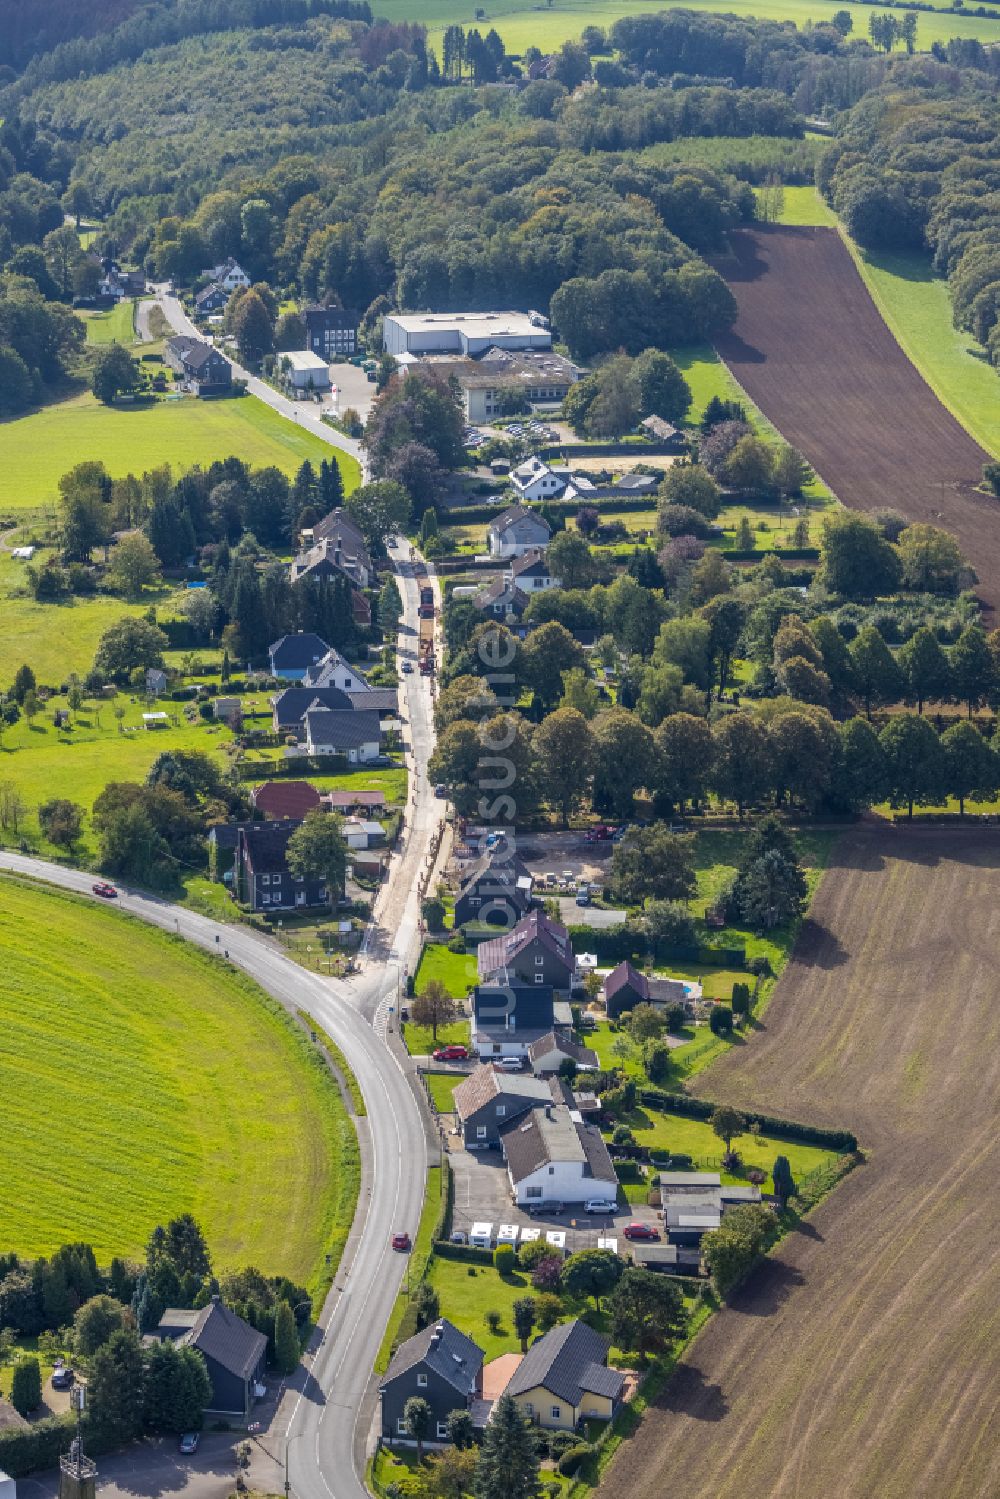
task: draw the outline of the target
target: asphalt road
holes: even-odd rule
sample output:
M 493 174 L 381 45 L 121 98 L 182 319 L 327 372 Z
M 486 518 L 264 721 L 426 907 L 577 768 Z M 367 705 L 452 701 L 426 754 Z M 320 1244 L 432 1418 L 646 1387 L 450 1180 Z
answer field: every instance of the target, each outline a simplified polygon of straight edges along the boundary
M 346 436 L 322 421 L 315 406 L 309 403 L 293 401 L 280 394 L 269 385 L 238 365 L 227 349 L 226 356 L 232 365 L 234 377 L 246 381 L 248 391 L 287 419 L 310 432 L 321 440 L 355 458 L 362 467 L 363 476 L 367 472 L 365 452 L 360 442 Z M 156 300 L 162 308 L 165 316 L 177 334 L 186 334 L 204 341 L 206 335 L 194 325 L 178 298 L 161 285 L 152 288 Z M 141 334 L 148 318 L 148 306 L 139 325 Z
M 152 895 L 119 886 L 122 910 L 219 954 L 249 974 L 283 1005 L 308 1011 L 349 1059 L 365 1100 L 367 1118 L 361 1122 L 366 1168 L 352 1246 L 320 1318 L 319 1340 L 291 1383 L 293 1387 L 269 1433 L 283 1458 L 287 1439 L 289 1474 L 295 1499 L 361 1499 L 366 1493 L 362 1473 L 365 1431 L 359 1426 L 377 1352 L 404 1274 L 406 1257 L 390 1250 L 391 1233 L 404 1228 L 415 1236 L 421 1212 L 427 1165 L 425 1123 L 404 1068 L 384 1039 L 385 1024 L 404 970 L 414 968 L 419 942 L 418 879 L 441 809 L 427 785 L 426 762 L 433 743 L 433 703 L 429 683 L 415 672 L 400 678 L 411 775 L 402 852 L 395 856 L 369 931 L 361 973 L 347 983 L 310 973 L 292 961 L 276 943 L 242 926 L 222 924 Z M 1 850 L 0 867 L 29 875 L 89 896 L 93 875 Z M 418 591 L 409 562 L 401 562 L 399 580 L 404 609 L 401 634 L 416 640 Z M 407 545 L 394 550 L 397 560 L 410 553 Z

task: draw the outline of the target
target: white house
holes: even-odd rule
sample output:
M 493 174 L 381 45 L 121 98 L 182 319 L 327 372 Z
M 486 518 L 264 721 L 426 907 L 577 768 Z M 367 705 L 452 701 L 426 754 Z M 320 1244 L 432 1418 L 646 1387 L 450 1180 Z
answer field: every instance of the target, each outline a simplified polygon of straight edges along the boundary
M 535 548 L 525 553 L 514 561 L 505 575 L 506 581 L 525 594 L 529 596 L 537 592 L 562 586 L 561 579 L 554 577 L 550 572 L 545 554 L 542 550 Z
M 517 492 L 520 499 L 524 501 L 537 501 L 558 497 L 567 487 L 566 479 L 553 471 L 543 460 L 533 455 L 513 469 L 510 474 L 510 482 Z
M 353 668 L 335 648 L 330 648 L 321 658 L 307 669 L 303 678 L 305 685 L 326 688 L 335 688 L 347 692 L 361 692 L 374 691 L 364 676 Z
M 233 258 L 229 257 L 226 261 L 212 268 L 205 273 L 211 281 L 223 287 L 228 294 L 238 287 L 249 287 L 251 283 L 250 278 Z
M 541 550 L 547 547 L 551 538 L 551 530 L 544 518 L 526 509 L 521 505 L 514 505 L 488 526 L 488 544 L 490 556 L 499 559 L 514 559 L 531 550 Z
M 593 1199 L 617 1200 L 618 1180 L 606 1145 L 597 1126 L 585 1124 L 578 1110 L 563 1104 L 553 1104 L 532 1110 L 525 1118 L 514 1121 L 501 1135 L 501 1146 L 506 1164 L 511 1190 L 519 1207 L 528 1208 L 541 1202 L 557 1202 L 568 1205 L 578 1205 Z
M 279 367 L 289 386 L 296 392 L 324 392 L 330 390 L 332 383 L 328 361 L 315 352 L 307 350 L 282 353 L 278 361 Z
M 406 353 L 418 356 L 444 352 L 473 357 L 484 354 L 491 347 L 515 350 L 546 349 L 551 347 L 552 337 L 547 320 L 537 312 L 507 311 L 439 313 L 388 313 L 383 320 L 384 350 L 397 356 Z
M 365 712 L 318 708 L 306 712 L 304 717 L 305 743 L 306 753 L 313 756 L 341 755 L 350 763 L 366 763 L 378 757 L 380 750 L 380 717 L 378 712 Z

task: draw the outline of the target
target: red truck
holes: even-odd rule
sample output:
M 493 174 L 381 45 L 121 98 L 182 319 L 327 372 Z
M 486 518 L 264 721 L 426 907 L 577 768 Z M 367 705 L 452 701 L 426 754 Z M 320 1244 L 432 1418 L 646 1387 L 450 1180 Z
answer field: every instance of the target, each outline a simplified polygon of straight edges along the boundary
M 434 591 L 430 586 L 421 588 L 420 593 L 419 616 L 422 619 L 433 619 L 435 614 Z

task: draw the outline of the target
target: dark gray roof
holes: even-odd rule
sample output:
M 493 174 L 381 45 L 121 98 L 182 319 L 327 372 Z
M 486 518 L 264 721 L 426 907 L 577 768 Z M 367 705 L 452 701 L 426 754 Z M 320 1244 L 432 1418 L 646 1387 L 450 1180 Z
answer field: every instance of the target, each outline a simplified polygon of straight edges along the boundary
M 524 1394 L 539 1386 L 575 1407 L 580 1405 L 583 1391 L 590 1391 L 616 1398 L 624 1384 L 624 1378 L 619 1372 L 604 1368 L 610 1341 L 581 1321 L 573 1320 L 556 1327 L 538 1339 L 529 1349 L 507 1387 L 506 1393 L 512 1395 Z
M 372 688 L 361 691 L 349 690 L 346 695 L 355 710 L 371 710 L 387 715 L 392 715 L 398 712 L 398 699 L 396 690 L 391 688 Z
M 354 711 L 350 695 L 341 689 L 292 686 L 272 697 L 272 706 L 277 714 L 279 724 L 301 723 L 306 713 L 318 699 L 324 709 Z
M 381 1382 L 382 1387 L 420 1364 L 432 1370 L 467 1398 L 476 1390 L 484 1355 L 482 1350 L 446 1318 L 428 1326 L 403 1343 L 396 1351 Z
M 598 1128 L 573 1115 L 578 1111 L 558 1102 L 550 1108 L 536 1110 L 525 1120 L 516 1120 L 501 1133 L 503 1153 L 512 1181 L 518 1185 L 544 1165 L 559 1162 L 574 1162 L 581 1166 L 581 1176 L 614 1187 L 617 1193 L 618 1179 L 608 1149 Z
M 313 633 L 298 633 L 284 636 L 267 648 L 273 664 L 275 662 L 286 668 L 306 668 L 312 665 L 328 652 L 330 648 L 319 636 Z
M 374 711 L 344 711 L 320 709 L 306 713 L 305 721 L 308 737 L 316 742 L 344 749 L 358 748 L 367 743 L 378 743 L 380 738 L 380 714 Z
M 459 899 L 470 892 L 485 877 L 489 877 L 490 893 L 497 895 L 518 894 L 518 880 L 527 880 L 530 884 L 531 877 L 527 868 L 520 859 L 507 857 L 499 858 L 491 854 L 484 854 L 466 873 L 458 893 Z M 530 890 L 522 886 L 519 895 L 519 905 L 522 910 L 529 904 Z
M 301 819 L 286 819 L 241 824 L 239 839 L 241 852 L 245 849 L 251 869 L 255 875 L 287 871 L 287 846 L 292 833 L 303 824 Z
M 489 525 L 488 530 L 496 534 L 501 534 L 511 526 L 523 520 L 530 521 L 540 533 L 544 533 L 547 538 L 551 533 L 551 528 L 544 517 L 519 504 L 515 504 L 506 511 Z
M 224 365 L 226 369 L 230 368 L 228 361 L 212 347 L 204 343 L 197 343 L 183 355 L 185 365 L 192 370 L 197 371 L 214 362 Z
M 192 1327 L 178 1341 L 184 1345 L 193 1347 L 237 1377 L 246 1379 L 254 1372 L 266 1350 L 267 1338 L 220 1301 L 212 1300 L 199 1314 Z M 162 1320 L 167 1323 L 172 1314 L 169 1309 Z
M 558 1050 L 562 1055 L 573 1058 L 579 1065 L 597 1067 L 599 1059 L 595 1051 L 569 1038 L 556 1036 L 554 1032 L 550 1030 L 529 1046 L 528 1051 L 529 1057 L 532 1062 L 554 1050 Z

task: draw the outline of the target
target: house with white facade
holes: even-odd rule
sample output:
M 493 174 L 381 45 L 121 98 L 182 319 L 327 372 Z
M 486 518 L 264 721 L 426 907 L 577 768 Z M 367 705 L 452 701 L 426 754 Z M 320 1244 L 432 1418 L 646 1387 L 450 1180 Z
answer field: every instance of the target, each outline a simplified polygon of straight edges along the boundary
M 308 668 L 303 679 L 306 686 L 334 688 L 344 692 L 365 692 L 373 690 L 365 677 L 348 663 L 344 657 L 334 648 L 330 648 L 322 657 Z
M 537 455 L 533 455 L 511 470 L 510 481 L 522 501 L 535 502 L 560 497 L 567 487 L 566 477 L 557 473 Z
M 540 550 L 547 547 L 551 539 L 551 529 L 544 518 L 518 504 L 511 507 L 489 525 L 487 534 L 490 557 L 504 560 L 516 558 L 531 550 Z
M 508 583 L 530 597 L 534 593 L 562 586 L 562 580 L 551 575 L 545 553 L 541 549 L 535 548 L 525 553 L 514 561 L 504 576 Z
M 511 1191 L 518 1206 L 525 1209 L 542 1202 L 556 1202 L 566 1205 L 580 1205 L 592 1199 L 617 1200 L 619 1181 L 599 1127 L 584 1123 L 580 1111 L 565 1104 L 553 1103 L 533 1110 L 501 1132 L 500 1139 Z
M 210 281 L 222 287 L 229 294 L 238 287 L 248 287 L 252 284 L 250 278 L 233 257 L 229 257 L 226 261 L 217 265 L 204 273 Z
M 331 710 L 318 707 L 305 713 L 303 723 L 306 753 L 315 756 L 339 755 L 352 764 L 368 763 L 378 757 L 380 750 L 380 716 L 378 712 Z
M 294 393 L 325 392 L 330 390 L 332 385 L 329 363 L 323 356 L 311 350 L 285 352 L 279 356 L 279 368 L 285 381 Z

